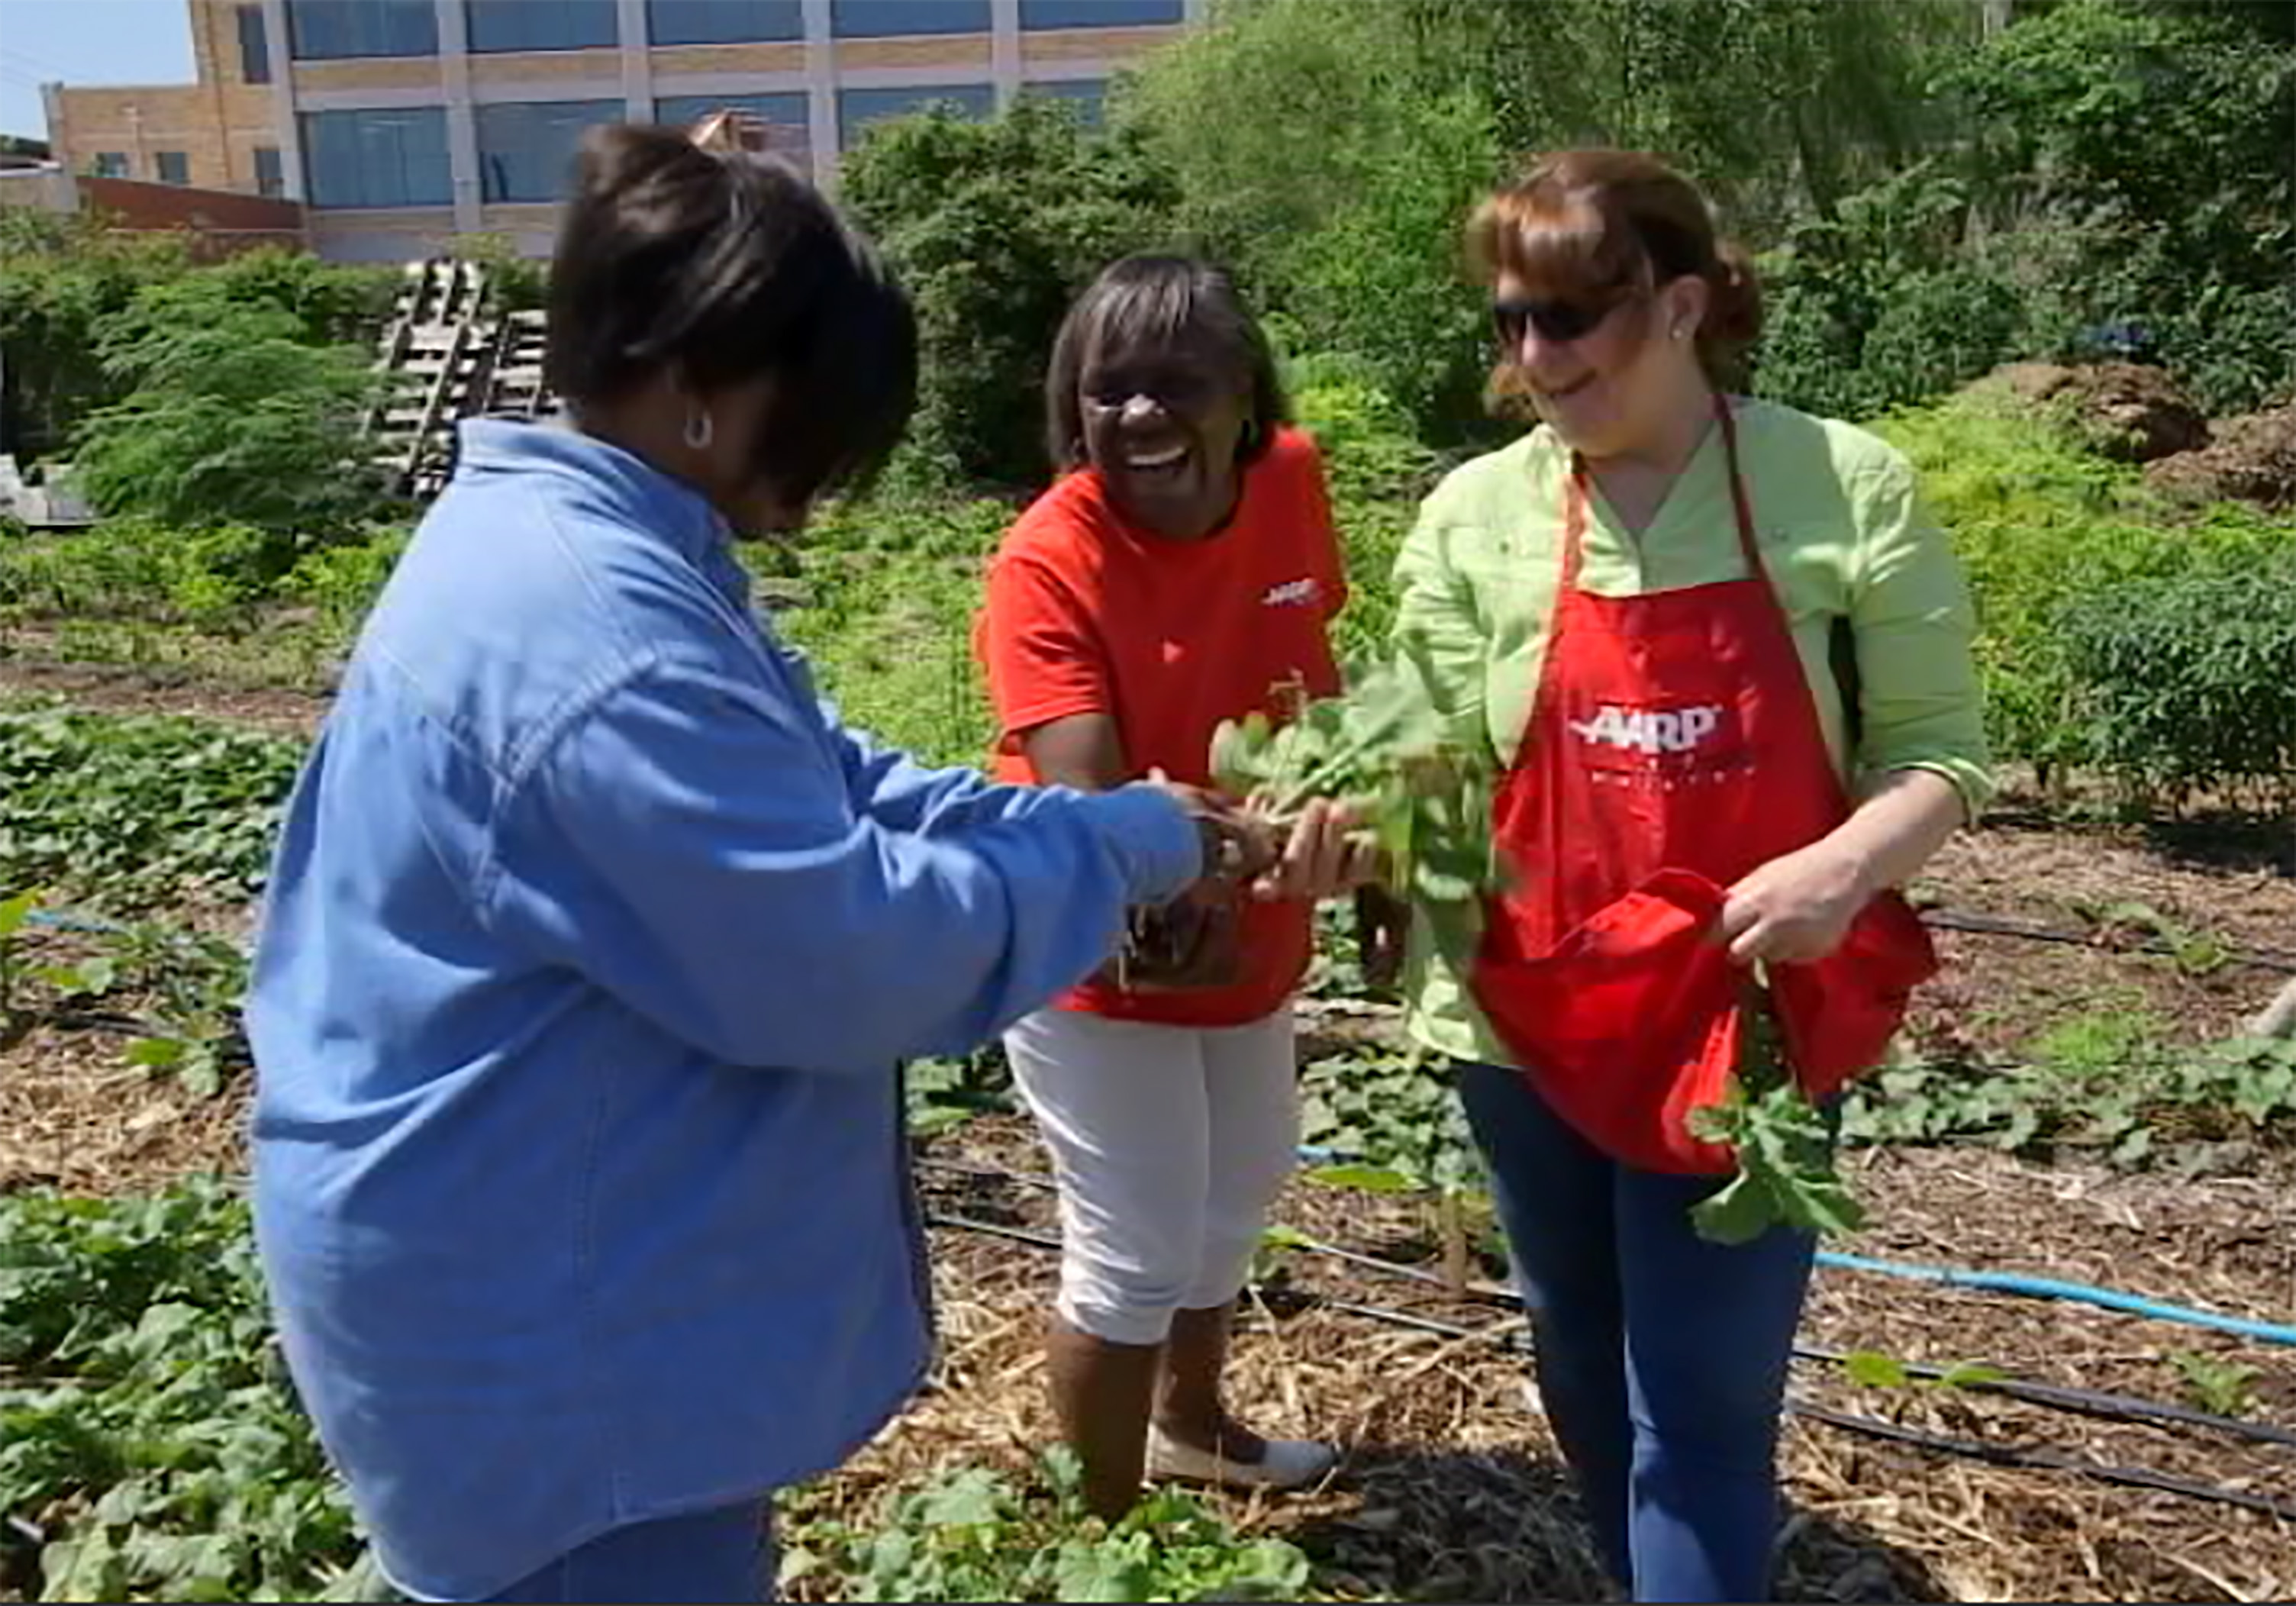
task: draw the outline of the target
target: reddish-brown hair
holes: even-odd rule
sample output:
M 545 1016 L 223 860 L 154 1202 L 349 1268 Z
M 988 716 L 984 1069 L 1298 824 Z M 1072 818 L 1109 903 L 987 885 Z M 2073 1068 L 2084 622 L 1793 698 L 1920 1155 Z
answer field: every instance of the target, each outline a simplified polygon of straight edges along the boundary
M 1631 302 L 1630 315 L 1646 320 L 1649 298 L 1659 286 L 1678 276 L 1698 276 L 1709 285 L 1708 310 L 1697 334 L 1698 356 L 1710 381 L 1725 388 L 1739 379 L 1745 353 L 1761 332 L 1761 299 L 1751 259 L 1736 242 L 1718 239 L 1709 202 L 1689 180 L 1655 157 L 1635 152 L 1595 147 L 1538 155 L 1521 179 L 1487 197 L 1466 225 L 1467 257 L 1479 279 L 1488 283 L 1503 274 L 1520 279 L 1538 293 L 1600 306 Z M 1493 377 L 1494 395 L 1505 398 L 1520 388 L 1509 381 L 1514 365 L 1510 356 Z

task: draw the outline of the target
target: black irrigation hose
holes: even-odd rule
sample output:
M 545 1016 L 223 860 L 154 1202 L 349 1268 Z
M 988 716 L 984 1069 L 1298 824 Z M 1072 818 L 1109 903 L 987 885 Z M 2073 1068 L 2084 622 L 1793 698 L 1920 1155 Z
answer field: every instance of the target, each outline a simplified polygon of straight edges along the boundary
M 2296 1447 L 2296 1431 L 2269 1423 L 2248 1422 L 2172 1403 L 2125 1395 L 2007 1378 L 1957 1382 L 1956 1387 L 2102 1419 L 2161 1422 L 2208 1430 L 2252 1442 Z M 1447 1278 L 1424 1269 L 1350 1250 L 1297 1234 L 1289 1239 L 1290 1247 L 1480 1303 L 1520 1309 L 1520 1298 L 1505 1290 L 1472 1289 L 1456 1294 Z M 1048 1189 L 1055 1185 L 1049 1177 L 939 1160 L 919 1159 L 921 1168 Z M 1847 1352 L 1815 1346 L 1796 1345 L 1792 1354 L 1797 1360 L 1837 1366 L 1848 1358 Z M 1950 1375 L 1948 1368 L 1902 1361 L 1897 1364 L 1909 1376 L 1935 1381 Z M 1058 1240 L 1038 1238 L 1028 1240 L 1056 1246 Z
M 2068 1472 L 2125 1487 L 2140 1487 L 2202 1502 L 2230 1505 L 2296 1522 L 2296 1503 L 2186 1479 L 2146 1468 L 2097 1463 L 2050 1449 L 2024 1449 L 1937 1435 L 1859 1414 L 1838 1412 L 1788 1398 L 1784 1406 L 1787 1413 L 1846 1431 L 1936 1454 L 1978 1460 L 1997 1466 Z M 1405 1312 L 1309 1295 L 1320 1307 L 1392 1326 L 1450 1339 L 1508 1345 L 1506 1335 L 1489 1327 L 1476 1328 Z M 1061 1245 L 1057 1237 L 1031 1230 L 944 1214 L 927 1213 L 927 1225 L 981 1233 L 1055 1252 Z
M 2046 1448 L 2027 1449 L 1934 1435 L 1872 1418 L 1844 1413 L 1789 1399 L 1786 1408 L 1790 1413 L 1843 1430 L 1938 1454 L 1973 1459 L 2005 1467 L 2067 1471 L 2121 1486 L 2148 1489 L 2205 1502 L 2232 1505 L 2296 1522 L 2296 1504 L 2265 1495 L 2182 1479 L 2150 1469 L 2095 1463 Z
M 2148 1421 L 2209 1430 L 2257 1443 L 2296 1446 L 2296 1431 L 2268 1423 L 2247 1422 L 2167 1402 L 2013 1379 L 1959 1381 L 1954 1386 L 1970 1392 L 1995 1394 L 2029 1403 L 2106 1420 Z M 1848 1358 L 1846 1353 L 1821 1348 L 1796 1346 L 1795 1357 L 1836 1365 Z M 1950 1376 L 1949 1369 L 1911 1363 L 1898 1363 L 1908 1376 L 1934 1381 Z
M 2105 951 L 2172 955 L 2177 951 L 2172 944 L 2155 938 L 2121 946 L 2101 941 L 2102 930 L 2078 931 L 2057 929 L 2007 918 L 1944 909 L 1921 910 L 1921 921 L 1930 927 L 1973 934 L 2061 944 Z M 2222 964 L 2247 966 L 2296 975 L 2296 955 L 2274 949 L 2223 949 Z

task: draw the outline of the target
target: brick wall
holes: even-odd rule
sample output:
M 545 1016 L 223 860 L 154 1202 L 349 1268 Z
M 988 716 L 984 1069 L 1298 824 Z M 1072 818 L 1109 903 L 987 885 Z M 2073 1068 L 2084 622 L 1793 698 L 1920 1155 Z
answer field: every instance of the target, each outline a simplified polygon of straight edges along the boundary
M 117 153 L 127 158 L 127 176 L 136 179 L 157 180 L 160 152 L 180 152 L 187 158 L 189 184 L 220 188 L 237 187 L 229 155 L 227 133 L 212 94 L 202 86 L 159 86 L 61 90 L 52 101 L 51 136 L 58 161 L 78 174 L 92 173 L 100 153 Z
M 618 51 L 610 49 L 539 53 L 475 53 L 469 58 L 473 85 L 533 84 L 545 86 L 554 81 L 619 81 L 622 61 Z
M 1168 25 L 1131 28 L 1051 30 L 1025 33 L 1022 37 L 1022 59 L 1025 65 L 1104 59 L 1127 62 L 1182 36 L 1185 29 Z
M 942 38 L 930 37 L 840 41 L 836 47 L 835 62 L 840 71 L 882 68 L 945 68 L 954 75 L 985 78 L 990 70 L 992 45 L 986 36 L 964 36 Z
M 802 73 L 806 67 L 806 47 L 800 43 L 753 43 L 710 45 L 657 47 L 649 52 L 652 70 L 658 78 L 679 75 L 750 73 Z
M 209 248 L 226 250 L 267 244 L 302 247 L 307 243 L 304 209 L 297 203 L 232 192 L 117 179 L 82 177 L 78 184 L 83 208 L 124 228 L 140 231 L 189 229 L 201 234 Z
M 299 94 L 342 90 L 384 89 L 437 89 L 442 85 L 440 57 L 390 57 L 300 62 L 293 63 L 294 83 Z
M 245 83 L 234 0 L 189 0 L 189 19 L 198 80 L 195 84 L 63 88 L 51 101 L 51 136 L 59 161 L 76 174 L 91 172 L 99 152 L 127 156 L 129 178 L 157 182 L 160 152 L 182 152 L 189 185 L 255 193 L 258 183 L 252 152 L 258 146 L 275 146 L 275 103 L 271 87 Z M 283 42 L 274 41 L 270 54 L 274 72 L 284 70 Z

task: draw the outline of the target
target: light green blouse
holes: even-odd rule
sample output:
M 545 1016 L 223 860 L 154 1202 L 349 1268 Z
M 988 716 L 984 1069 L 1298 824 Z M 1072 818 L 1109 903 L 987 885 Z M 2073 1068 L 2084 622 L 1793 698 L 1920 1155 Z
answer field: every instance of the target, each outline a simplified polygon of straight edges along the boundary
M 1760 401 L 1736 402 L 1740 460 L 1763 558 L 1789 619 L 1828 744 L 1853 791 L 1891 771 L 1927 768 L 1947 776 L 1960 791 L 1972 818 L 1992 791 L 1972 642 L 1975 619 L 1963 574 L 1946 535 L 1926 511 L 1906 459 L 1869 431 Z M 1504 764 L 1515 756 L 1538 684 L 1557 585 L 1569 453 L 1543 425 L 1515 443 L 1459 467 L 1429 496 L 1397 561 L 1397 639 L 1415 638 L 1427 694 L 1462 742 L 1482 745 Z M 1743 577 L 1720 431 L 1711 429 L 1640 539 L 1628 533 L 1597 491 L 1590 504 L 1579 582 L 1590 592 L 1612 597 L 1687 587 Z M 1420 1042 L 1447 1055 L 1510 1062 L 1422 927 L 1412 944 L 1410 1030 Z M 1860 733 L 1855 753 L 1828 649 L 1836 619 L 1847 619 L 1855 641 Z

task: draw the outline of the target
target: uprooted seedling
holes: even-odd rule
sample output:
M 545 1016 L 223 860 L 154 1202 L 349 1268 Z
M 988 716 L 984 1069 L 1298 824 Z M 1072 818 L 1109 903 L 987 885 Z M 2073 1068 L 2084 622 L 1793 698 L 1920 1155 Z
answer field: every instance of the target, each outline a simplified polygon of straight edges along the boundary
M 1254 811 L 1281 832 L 1293 825 L 1311 800 L 1329 799 L 1349 809 L 1385 856 L 1388 889 L 1414 901 L 1423 913 L 1437 946 L 1455 967 L 1464 970 L 1480 935 L 1483 897 L 1500 885 L 1500 868 L 1491 846 L 1492 765 L 1488 756 L 1447 736 L 1438 713 L 1398 664 L 1376 664 L 1353 671 L 1343 697 L 1313 700 L 1292 689 L 1288 719 L 1280 724 L 1261 711 L 1221 724 L 1214 737 L 1210 764 L 1217 785 L 1250 801 Z
M 1766 987 L 1751 982 L 1745 992 L 1739 1062 L 1721 1102 L 1690 1110 L 1687 1124 L 1693 1137 L 1733 1149 L 1739 1167 L 1734 1178 L 1692 1210 L 1694 1229 L 1710 1241 L 1734 1245 L 1750 1241 L 1775 1224 L 1830 1234 L 1851 1233 L 1864 1224 L 1864 1210 L 1836 1169 L 1834 1141 L 1824 1117 L 1789 1072 L 1785 1046 Z

